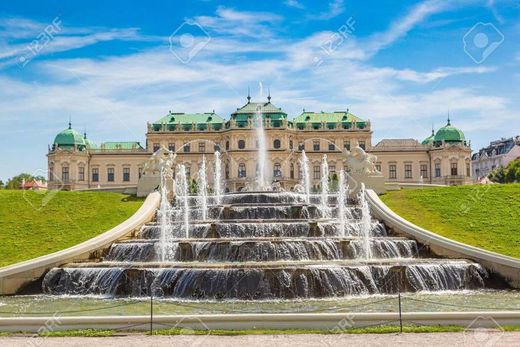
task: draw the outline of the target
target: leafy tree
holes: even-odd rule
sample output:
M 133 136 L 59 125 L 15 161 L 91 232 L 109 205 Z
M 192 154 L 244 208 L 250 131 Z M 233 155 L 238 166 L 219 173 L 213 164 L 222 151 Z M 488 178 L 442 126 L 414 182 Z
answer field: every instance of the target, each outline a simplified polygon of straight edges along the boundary
M 34 179 L 39 181 L 42 182 L 46 182 L 46 179 L 42 176 L 33 176 L 30 174 L 26 173 L 22 173 L 9 179 L 5 185 L 6 190 L 7 189 L 19 189 L 19 187 L 22 183 L 24 179 L 26 182 Z
M 488 176 L 491 181 L 498 183 L 509 183 L 520 182 L 520 157 L 515 160 L 510 162 L 506 168 L 500 167 L 492 171 Z
M 0 189 L 3 189 L 5 187 L 5 183 L 1 180 L 0 181 Z

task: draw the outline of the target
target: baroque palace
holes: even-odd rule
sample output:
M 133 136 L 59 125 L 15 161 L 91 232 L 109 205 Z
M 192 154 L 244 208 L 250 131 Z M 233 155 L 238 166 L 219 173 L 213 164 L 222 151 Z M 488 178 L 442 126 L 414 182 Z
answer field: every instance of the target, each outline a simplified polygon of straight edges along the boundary
M 147 126 L 146 145 L 142 146 L 139 142 L 107 142 L 97 145 L 73 129 L 70 123 L 68 128 L 58 134 L 48 152 L 49 188 L 70 190 L 90 188 L 135 187 L 142 173 L 144 164 L 154 152 L 163 147 L 177 154 L 176 163 L 185 164 L 188 176 L 195 177 L 205 155 L 208 168 L 212 168 L 215 149 L 221 152 L 226 190 L 237 191 L 256 178 L 258 141 L 254 121 L 255 115 L 261 114 L 264 123 L 270 179 L 279 181 L 284 189 L 289 189 L 300 181 L 300 152 L 305 151 L 309 159 L 310 176 L 315 186 L 320 184 L 321 175 L 320 164 L 326 154 L 331 175 L 342 169 L 349 170 L 344 153 L 358 146 L 376 157 L 375 165 L 388 182 L 428 183 L 454 185 L 471 183 L 471 148 L 462 131 L 451 125 L 449 117 L 447 124 L 421 142 L 414 139 L 385 139 L 376 144 L 372 145 L 372 127 L 370 121 L 361 119 L 348 111 L 324 112 L 303 112 L 291 120 L 285 112 L 273 104 L 269 95 L 266 102 L 252 102 L 248 95 L 246 104 L 233 112 L 228 121 L 214 112 L 204 113 L 170 113 Z

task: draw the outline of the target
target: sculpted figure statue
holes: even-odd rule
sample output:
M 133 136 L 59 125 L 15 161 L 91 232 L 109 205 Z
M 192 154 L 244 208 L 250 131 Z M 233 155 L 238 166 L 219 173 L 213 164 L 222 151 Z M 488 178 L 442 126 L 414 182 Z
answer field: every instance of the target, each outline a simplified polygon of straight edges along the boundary
M 177 155 L 163 147 L 160 148 L 160 149 L 153 153 L 143 167 L 143 175 L 160 175 L 162 169 L 164 168 L 171 172 L 176 156 Z
M 347 163 L 353 172 L 357 173 L 366 174 L 370 174 L 377 173 L 377 170 L 375 166 L 375 162 L 377 159 L 377 157 L 371 154 L 366 153 L 363 149 L 356 145 L 351 151 L 349 157 L 348 155 Z

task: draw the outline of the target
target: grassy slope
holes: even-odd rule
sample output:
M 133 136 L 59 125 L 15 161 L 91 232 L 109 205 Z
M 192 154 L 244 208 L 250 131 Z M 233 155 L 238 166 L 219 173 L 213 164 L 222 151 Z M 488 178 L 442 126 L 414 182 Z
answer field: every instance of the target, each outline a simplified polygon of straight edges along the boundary
M 465 186 L 394 191 L 381 196 L 382 200 L 399 215 L 417 225 L 451 239 L 495 252 L 515 257 L 520 258 L 520 184 L 509 184 L 507 185 L 473 186 Z
M 11 190 L 0 190 L 0 266 L 3 266 L 61 250 L 91 238 L 119 224 L 133 214 L 141 205 L 144 200 L 129 197 L 125 195 L 113 193 L 85 192 L 48 192 L 44 194 Z

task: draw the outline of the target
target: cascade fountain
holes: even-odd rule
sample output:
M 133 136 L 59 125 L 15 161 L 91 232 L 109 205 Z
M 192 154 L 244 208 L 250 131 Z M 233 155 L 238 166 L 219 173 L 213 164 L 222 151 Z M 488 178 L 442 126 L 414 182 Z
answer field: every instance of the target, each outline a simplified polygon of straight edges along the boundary
M 47 294 L 100 295 L 114 297 L 145 297 L 151 294 L 147 290 L 149 283 L 154 288 L 153 297 L 198 300 L 264 300 L 339 297 L 359 295 L 396 293 L 400 290 L 409 292 L 481 289 L 485 287 L 488 275 L 480 265 L 463 259 L 437 259 L 423 253 L 419 256 L 416 241 L 388 234 L 384 224 L 371 218 L 364 185 L 357 197 L 349 197 L 345 173 L 340 171 L 339 193 L 335 195 L 323 190 L 320 203 L 310 198 L 310 183 L 308 159 L 303 150 L 301 159 L 303 192 L 296 193 L 268 191 L 265 179 L 265 140 L 262 126 L 257 126 L 259 137 L 259 164 L 258 191 L 222 194 L 218 202 L 208 204 L 206 164 L 204 159 L 199 170 L 198 197 L 190 199 L 185 167 L 177 165 L 176 196 L 172 206 L 167 199 L 167 191 L 162 187 L 161 206 L 156 221 L 143 226 L 136 240 L 115 241 L 101 261 L 68 264 L 50 270 L 43 279 L 42 290 Z M 321 205 L 328 200 L 337 202 L 327 206 L 328 212 Z
M 309 171 L 308 158 L 306 155 L 305 150 L 302 150 L 301 160 L 301 175 L 302 173 L 301 185 L 303 186 L 305 195 L 306 203 L 309 204 L 310 202 L 310 175 Z
M 258 189 L 263 191 L 267 189 L 266 173 L 267 155 L 267 151 L 265 133 L 263 121 L 263 117 L 260 106 L 258 106 L 255 113 L 254 121 L 256 133 L 256 138 L 258 142 L 258 170 L 257 177 Z
M 189 195 L 188 182 L 186 174 L 186 170 L 184 165 L 177 165 L 177 173 L 175 182 L 176 184 L 176 202 L 178 207 L 180 207 L 180 211 L 175 211 L 180 213 L 182 217 L 185 238 L 189 238 L 189 219 L 190 215 L 189 202 Z
M 220 151 L 216 150 L 214 154 L 215 161 L 214 176 L 214 186 L 215 202 L 218 206 L 221 202 L 222 188 L 221 165 L 221 160 Z
M 203 154 L 202 162 L 200 166 L 197 185 L 198 201 L 200 205 L 201 211 L 201 215 L 203 221 L 207 220 L 208 214 L 207 187 L 206 164 L 205 156 Z
M 172 231 L 171 217 L 172 209 L 170 204 L 168 200 L 167 187 L 167 183 L 166 170 L 163 168 L 161 171 L 161 198 L 159 211 L 158 216 L 160 223 L 160 243 L 157 245 L 160 247 L 159 252 L 161 261 L 164 262 L 170 258 L 170 250 Z
M 328 204 L 329 196 L 329 181 L 328 183 L 329 175 L 329 170 L 327 158 L 327 155 L 323 155 L 321 166 L 321 206 L 324 217 L 330 217 L 330 213 Z
M 340 170 L 338 189 L 338 196 L 337 200 L 338 210 L 338 217 L 340 228 L 340 232 L 341 236 L 345 236 L 345 229 L 346 219 L 345 206 L 348 200 L 348 187 L 346 184 L 345 174 L 344 170 Z
M 359 194 L 359 204 L 361 208 L 361 219 L 360 228 L 361 234 L 363 241 L 363 250 L 362 254 L 365 259 L 369 259 L 372 258 L 372 255 L 370 239 L 371 225 L 372 225 L 371 220 L 370 211 L 366 197 L 366 191 L 364 183 L 361 183 L 361 188 Z

